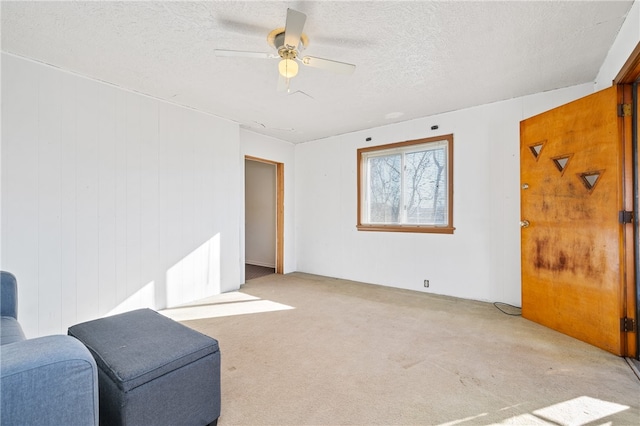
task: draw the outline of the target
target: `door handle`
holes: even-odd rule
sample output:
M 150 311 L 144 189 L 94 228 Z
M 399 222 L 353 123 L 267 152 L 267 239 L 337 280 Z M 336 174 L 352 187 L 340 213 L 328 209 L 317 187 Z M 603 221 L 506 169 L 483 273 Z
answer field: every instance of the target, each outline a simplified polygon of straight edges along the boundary
M 524 220 L 520 221 L 520 224 L 521 228 L 526 228 L 530 226 L 530 222 L 527 220 Z

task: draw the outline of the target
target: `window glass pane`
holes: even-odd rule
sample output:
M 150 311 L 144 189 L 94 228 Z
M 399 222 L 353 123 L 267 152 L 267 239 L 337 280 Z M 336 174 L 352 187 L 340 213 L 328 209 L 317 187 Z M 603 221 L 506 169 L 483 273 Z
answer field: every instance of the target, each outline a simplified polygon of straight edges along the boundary
M 405 154 L 405 195 L 406 223 L 411 224 L 443 225 L 447 223 L 447 169 L 446 148 L 442 147 L 435 149 L 431 149 Z
M 400 212 L 401 158 L 400 154 L 373 157 L 368 159 L 368 215 L 370 223 L 398 223 Z

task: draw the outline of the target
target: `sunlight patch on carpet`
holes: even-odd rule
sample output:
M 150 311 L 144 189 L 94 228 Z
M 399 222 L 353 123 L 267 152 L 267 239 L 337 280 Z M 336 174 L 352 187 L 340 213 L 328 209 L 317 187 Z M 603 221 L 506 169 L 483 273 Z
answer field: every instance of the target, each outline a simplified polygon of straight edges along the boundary
M 445 423 L 438 424 L 440 425 L 438 426 L 454 426 L 460 424 L 467 423 L 472 421 L 477 420 L 482 417 L 487 416 L 488 413 L 483 413 L 481 414 L 464 418 Z
M 295 309 L 294 307 L 268 300 L 260 299 L 256 297 L 239 292 L 231 292 L 218 295 L 192 303 L 158 311 L 163 315 L 176 321 L 185 321 L 228 316 L 251 314 L 279 311 Z
M 582 396 L 577 398 L 537 410 L 533 412 L 535 415 L 559 425 L 584 425 L 626 410 L 630 408 L 628 406 L 606 401 L 599 399 L 586 396 Z
M 619 404 L 599 399 L 586 396 L 579 397 L 533 411 L 529 413 L 509 418 L 499 424 L 520 425 L 550 425 L 573 426 L 581 426 L 591 424 L 597 421 L 602 421 L 608 417 L 621 412 L 630 408 L 629 406 Z

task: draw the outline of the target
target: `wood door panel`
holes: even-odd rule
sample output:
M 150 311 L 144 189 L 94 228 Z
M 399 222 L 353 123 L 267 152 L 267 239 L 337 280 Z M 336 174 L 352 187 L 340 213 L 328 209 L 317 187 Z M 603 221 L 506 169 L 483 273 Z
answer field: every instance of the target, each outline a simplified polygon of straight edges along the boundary
M 622 315 L 623 264 L 622 227 L 618 222 L 618 212 L 623 209 L 621 127 L 616 108 L 618 97 L 617 89 L 613 87 L 521 122 L 521 184 L 529 184 L 521 193 L 521 216 L 530 222 L 530 227 L 522 229 L 522 311 L 524 317 L 617 354 L 621 354 L 623 337 L 620 331 L 620 319 Z

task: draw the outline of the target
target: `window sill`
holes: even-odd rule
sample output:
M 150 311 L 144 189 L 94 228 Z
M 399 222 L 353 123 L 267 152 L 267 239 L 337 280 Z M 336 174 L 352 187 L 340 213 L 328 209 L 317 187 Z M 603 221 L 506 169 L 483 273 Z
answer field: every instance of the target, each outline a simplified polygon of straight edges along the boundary
M 393 232 L 422 233 L 452 234 L 453 234 L 455 229 L 454 227 L 419 226 L 399 225 L 381 225 L 377 224 L 373 225 L 369 225 L 357 224 L 357 230 L 360 231 Z

